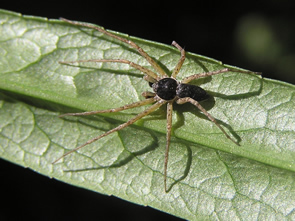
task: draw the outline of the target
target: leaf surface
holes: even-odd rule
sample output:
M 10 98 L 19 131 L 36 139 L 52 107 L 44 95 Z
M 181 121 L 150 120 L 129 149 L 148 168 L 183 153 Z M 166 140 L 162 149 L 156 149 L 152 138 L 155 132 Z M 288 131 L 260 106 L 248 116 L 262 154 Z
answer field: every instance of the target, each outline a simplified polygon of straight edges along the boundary
M 71 25 L 55 20 L 49 21 L 43 18 L 27 17 L 5 11 L 0 11 L 0 78 L 1 99 L 0 104 L 0 154 L 2 158 L 71 184 L 87 188 L 105 194 L 111 194 L 135 203 L 147 205 L 186 219 L 254 220 L 266 217 L 276 219 L 294 219 L 295 191 L 295 112 L 294 85 L 250 75 L 232 72 L 194 81 L 195 85 L 200 85 L 211 94 L 212 98 L 201 103 L 234 138 L 240 141 L 241 146 L 237 146 L 227 139 L 213 123 L 209 120 L 196 108 L 188 104 L 174 105 L 173 124 L 173 135 L 169 154 L 168 175 L 169 194 L 164 192 L 163 181 L 164 153 L 166 138 L 165 106 L 128 128 L 108 136 L 70 155 L 53 166 L 52 162 L 64 153 L 131 118 L 146 108 L 144 107 L 128 110 L 121 113 L 99 115 L 87 117 L 77 117 L 57 118 L 60 113 L 78 111 L 108 109 L 141 100 L 141 92 L 152 90 L 142 78 L 143 74 L 125 64 L 111 63 L 85 63 L 77 65 L 60 65 L 58 61 L 71 61 L 81 59 L 126 59 L 151 69 L 150 65 L 133 48 L 95 31 Z M 180 56 L 179 51 L 173 47 L 132 37 L 130 37 L 161 65 L 167 73 L 171 74 Z M 198 73 L 221 69 L 227 66 L 218 61 L 198 55 L 187 53 L 187 58 L 177 79 Z M 125 38 L 129 36 L 117 33 Z

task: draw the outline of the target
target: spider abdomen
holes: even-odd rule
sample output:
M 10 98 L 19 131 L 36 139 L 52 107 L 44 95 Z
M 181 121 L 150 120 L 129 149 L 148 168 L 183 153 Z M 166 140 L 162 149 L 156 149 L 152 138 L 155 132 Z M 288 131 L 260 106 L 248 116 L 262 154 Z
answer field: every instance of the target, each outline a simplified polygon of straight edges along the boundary
M 180 98 L 189 97 L 197 101 L 201 101 L 207 99 L 209 96 L 207 92 L 205 90 L 200 87 L 195 85 L 185 84 L 179 84 L 176 90 L 176 95 Z

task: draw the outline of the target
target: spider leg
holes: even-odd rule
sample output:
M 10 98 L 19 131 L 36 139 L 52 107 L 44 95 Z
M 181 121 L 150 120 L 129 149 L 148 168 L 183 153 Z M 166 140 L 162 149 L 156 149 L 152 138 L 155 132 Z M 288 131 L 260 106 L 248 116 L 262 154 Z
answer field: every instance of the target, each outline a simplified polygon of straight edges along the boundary
M 142 66 L 128 60 L 122 59 L 88 59 L 90 60 L 85 60 L 67 61 L 61 61 L 58 63 L 65 64 L 79 63 L 94 62 L 101 62 L 105 63 L 108 62 L 119 63 L 123 63 L 127 64 L 144 73 L 153 79 L 158 80 L 159 80 L 159 78 L 157 74 L 150 70 Z
M 176 101 L 179 104 L 181 104 L 189 102 L 194 105 L 205 114 L 208 118 L 209 119 L 220 129 L 227 138 L 237 145 L 240 146 L 236 141 L 232 139 L 226 131 L 217 123 L 216 119 L 205 110 L 199 103 L 200 102 L 198 102 L 193 99 L 189 97 L 184 97 L 186 98 L 181 98 Z
M 145 92 L 144 93 L 143 91 L 142 96 L 146 98 L 146 99 L 151 98 L 156 96 L 156 93 L 147 91 Z
M 129 109 L 142 106 L 145 105 L 155 102 L 155 100 L 152 96 L 152 98 L 144 99 L 146 100 L 136 102 L 122 106 L 121 107 L 104 110 L 92 111 L 87 112 L 73 113 L 68 113 L 60 115 L 59 117 L 70 116 L 83 116 L 96 114 L 101 113 L 109 113 L 118 112 L 120 111 Z
M 156 81 L 160 79 L 157 79 L 157 80 L 148 75 L 144 75 L 143 79 L 148 82 L 154 84 L 152 83 L 158 82 Z
M 167 75 L 163 69 L 147 54 L 144 50 L 135 43 L 132 41 L 109 32 L 104 29 L 97 26 L 84 23 L 77 22 L 69 20 L 64 18 L 59 18 L 63 21 L 73 25 L 85 27 L 92 29 L 94 29 L 104 34 L 123 42 L 129 45 L 137 50 L 157 71 L 160 75 L 167 77 Z
M 176 77 L 180 70 L 182 66 L 185 59 L 185 51 L 179 44 L 174 41 L 172 43 L 173 47 L 174 46 L 181 52 L 181 56 L 171 76 L 172 78 L 176 78 Z
M 66 156 L 82 148 L 87 145 L 92 143 L 114 132 L 118 131 L 134 123 L 138 120 L 149 114 L 157 109 L 161 106 L 167 102 L 164 100 L 160 100 L 148 108 L 144 111 L 135 116 L 135 117 L 124 123 L 94 138 L 89 140 L 85 143 L 79 146 L 64 154 L 53 162 L 52 164 L 54 164 Z
M 167 105 L 167 123 L 166 130 L 167 130 L 166 137 L 166 147 L 165 152 L 164 169 L 164 186 L 166 194 L 168 192 L 167 185 L 167 172 L 168 160 L 170 144 L 171 137 L 172 121 L 173 103 L 174 102 L 168 102 Z
M 181 82 L 182 83 L 188 83 L 193 80 L 196 79 L 204 77 L 206 77 L 219 74 L 221 73 L 230 72 L 236 72 L 250 74 L 254 74 L 261 75 L 261 73 L 257 72 L 246 71 L 240 70 L 234 70 L 229 68 L 226 68 L 222 69 L 215 71 L 201 73 L 192 75 L 184 78 Z

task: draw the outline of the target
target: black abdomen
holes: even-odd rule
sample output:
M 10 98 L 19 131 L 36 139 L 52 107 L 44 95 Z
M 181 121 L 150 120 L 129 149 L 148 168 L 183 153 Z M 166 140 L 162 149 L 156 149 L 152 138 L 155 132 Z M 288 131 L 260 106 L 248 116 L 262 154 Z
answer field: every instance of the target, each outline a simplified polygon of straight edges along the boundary
M 197 101 L 201 101 L 209 98 L 209 96 L 205 90 L 200 87 L 195 85 L 185 84 L 179 84 L 176 91 L 176 95 L 180 98 L 189 97 Z

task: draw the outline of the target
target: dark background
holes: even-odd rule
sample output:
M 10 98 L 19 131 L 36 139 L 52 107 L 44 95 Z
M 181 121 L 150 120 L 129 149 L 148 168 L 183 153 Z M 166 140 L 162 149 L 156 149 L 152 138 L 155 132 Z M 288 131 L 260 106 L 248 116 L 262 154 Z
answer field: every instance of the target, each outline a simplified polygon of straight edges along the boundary
M 168 44 L 175 40 L 188 51 L 214 58 L 228 64 L 255 71 L 261 71 L 264 77 L 276 79 L 295 84 L 295 2 L 290 0 L 271 0 L 255 1 L 240 1 L 228 2 L 198 1 L 192 2 L 181 1 L 162 3 L 158 2 L 144 1 L 133 5 L 124 1 L 117 3 L 113 1 L 104 2 L 96 1 L 59 2 L 51 1 L 39 3 L 1 3 L 2 9 L 12 10 L 27 15 L 55 18 L 64 17 L 72 20 L 83 21 L 97 24 L 109 29 L 125 33 L 142 38 Z M 29 169 L 25 169 L 2 160 L 0 160 L 0 185 L 2 205 L 0 211 L 0 220 L 64 220 L 110 220 L 114 219 L 127 220 L 178 220 L 180 219 L 150 208 L 136 205 L 113 197 L 106 196 L 67 185 L 36 173 Z

